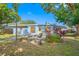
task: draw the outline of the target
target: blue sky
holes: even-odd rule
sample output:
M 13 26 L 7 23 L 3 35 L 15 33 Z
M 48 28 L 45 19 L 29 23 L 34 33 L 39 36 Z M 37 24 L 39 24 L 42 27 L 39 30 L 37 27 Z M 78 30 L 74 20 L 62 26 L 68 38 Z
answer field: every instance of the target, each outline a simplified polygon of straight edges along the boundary
M 21 19 L 24 20 L 33 20 L 38 24 L 45 24 L 45 22 L 52 23 L 50 24 L 54 24 L 63 25 L 56 22 L 56 18 L 55 18 L 54 14 L 46 13 L 42 8 L 39 3 L 31 4 L 33 3 L 23 3 L 19 6 L 18 13 L 20 17 L 21 15 Z M 10 9 L 12 7 L 10 3 L 9 6 Z

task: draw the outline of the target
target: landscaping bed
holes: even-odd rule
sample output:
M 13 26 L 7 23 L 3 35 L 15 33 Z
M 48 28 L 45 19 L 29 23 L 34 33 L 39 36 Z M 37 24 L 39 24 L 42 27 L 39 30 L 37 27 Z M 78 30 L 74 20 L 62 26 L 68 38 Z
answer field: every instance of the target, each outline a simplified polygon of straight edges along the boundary
M 79 41 L 69 39 L 69 40 L 63 43 L 53 43 L 45 42 L 44 44 L 37 46 L 33 45 L 28 42 L 23 41 L 19 41 L 11 43 L 6 44 L 5 42 L 5 45 L 1 46 L 3 48 L 0 48 L 0 55 L 9 56 L 69 56 L 76 55 L 77 56 L 78 55 L 79 57 Z M 24 40 L 24 39 L 23 38 L 23 40 Z M 2 43 L 1 42 L 1 44 L 2 44 Z M 1 51 L 1 49 L 2 49 L 2 50 Z
M 48 38 L 48 40 L 46 40 L 44 44 L 40 45 L 34 45 L 28 42 L 27 38 L 21 38 L 16 41 L 15 39 L 15 41 L 9 40 L 5 40 L 4 42 L 0 42 L 0 55 L 3 56 L 76 56 L 74 55 L 79 56 L 79 41 L 77 40 L 73 40 L 69 38 L 67 38 L 67 40 L 62 43 L 61 41 L 60 43 L 60 37 L 56 34 L 53 35 Z

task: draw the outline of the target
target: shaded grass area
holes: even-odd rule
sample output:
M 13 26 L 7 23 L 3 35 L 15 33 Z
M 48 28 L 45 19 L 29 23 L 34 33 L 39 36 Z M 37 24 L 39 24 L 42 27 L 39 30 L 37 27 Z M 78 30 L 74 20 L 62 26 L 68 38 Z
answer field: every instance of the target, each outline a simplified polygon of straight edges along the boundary
M 79 56 L 79 41 L 75 40 L 72 40 L 70 39 L 68 40 L 63 43 L 49 43 L 47 42 L 42 45 L 38 46 L 36 46 L 32 44 L 31 44 L 28 42 L 19 42 L 21 41 L 15 42 L 11 42 L 10 44 L 10 42 L 2 46 L 1 44 L 0 47 L 0 55 L 2 55 L 9 56 L 7 55 L 14 56 Z M 0 43 L 3 44 L 5 43 Z

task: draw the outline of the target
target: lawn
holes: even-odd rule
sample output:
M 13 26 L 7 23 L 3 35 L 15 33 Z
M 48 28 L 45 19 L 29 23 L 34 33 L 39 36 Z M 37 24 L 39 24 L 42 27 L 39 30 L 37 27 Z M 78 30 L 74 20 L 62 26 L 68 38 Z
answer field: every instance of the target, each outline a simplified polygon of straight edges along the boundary
M 16 35 L 10 34 L 4 34 L 0 35 L 0 40 L 3 40 L 8 39 L 15 36 Z
M 28 40 L 26 40 L 22 42 L 23 41 L 11 42 L 7 42 L 7 44 L 1 43 L 0 48 L 0 55 L 5 56 L 76 56 L 74 55 L 79 56 L 79 41 L 75 39 L 74 40 L 70 39 L 66 39 L 68 40 L 64 40 L 66 41 L 62 43 L 51 43 L 45 42 L 44 44 L 40 45 L 37 46 L 32 44 L 28 42 L 26 41 Z

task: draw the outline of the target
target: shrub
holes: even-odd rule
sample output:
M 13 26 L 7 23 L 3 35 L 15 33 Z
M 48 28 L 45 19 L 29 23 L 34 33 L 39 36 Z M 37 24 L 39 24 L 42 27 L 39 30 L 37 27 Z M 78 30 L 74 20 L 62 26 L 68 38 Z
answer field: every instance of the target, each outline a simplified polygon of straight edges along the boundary
M 60 36 L 57 34 L 55 33 L 47 37 L 47 41 L 50 42 L 60 42 Z

